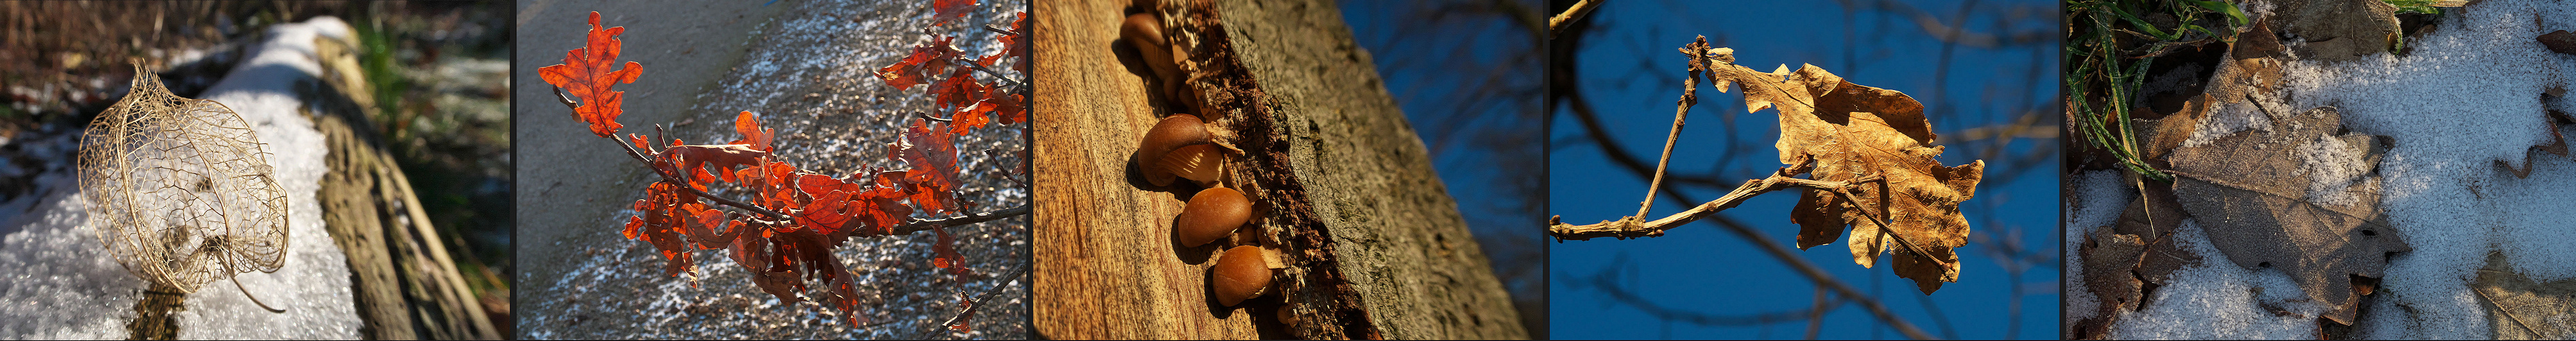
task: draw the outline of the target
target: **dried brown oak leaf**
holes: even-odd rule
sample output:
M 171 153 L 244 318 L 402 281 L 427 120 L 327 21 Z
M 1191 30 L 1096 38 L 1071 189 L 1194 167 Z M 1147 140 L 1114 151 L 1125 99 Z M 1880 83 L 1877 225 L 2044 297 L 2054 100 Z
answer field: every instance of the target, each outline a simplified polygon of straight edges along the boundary
M 1723 92 L 1729 82 L 1741 85 L 1748 112 L 1777 108 L 1782 134 L 1776 145 L 1783 164 L 1800 164 L 1813 159 L 1812 180 L 1850 182 L 1875 174 L 1884 181 L 1869 181 L 1848 189 L 1853 198 L 1844 198 L 1830 191 L 1806 190 L 1791 212 L 1791 220 L 1802 226 L 1796 244 L 1802 249 L 1830 243 L 1850 229 L 1849 244 L 1855 263 L 1871 268 L 1880 254 L 1895 251 L 1893 270 L 1900 277 L 1912 279 L 1927 296 L 1947 282 L 1956 282 L 1959 274 L 1958 258 L 1954 249 L 1965 244 L 1970 227 L 1957 205 L 1971 198 L 1982 175 L 1983 160 L 1954 167 L 1944 166 L 1936 158 L 1944 149 L 1931 143 L 1934 137 L 1920 103 L 1898 91 L 1856 85 L 1811 64 L 1791 73 L 1785 65 L 1770 74 L 1731 64 L 1715 63 L 1714 84 Z M 1884 217 L 1885 230 L 1872 216 Z M 1920 250 L 1922 257 L 1905 250 Z
M 2172 154 L 2175 193 L 2184 211 L 2203 225 L 2213 246 L 2230 260 L 2247 269 L 2276 268 L 2292 276 L 2309 299 L 2335 308 L 2323 316 L 2343 324 L 2352 324 L 2358 303 L 2350 276 L 2381 277 L 2389 253 L 2411 251 L 2400 233 L 2385 222 L 2379 204 L 2379 182 L 2375 169 L 2387 147 L 2372 136 L 2354 133 L 2339 134 L 2340 114 L 2330 106 L 2301 112 L 2269 115 L 2270 126 L 2219 137 L 2205 145 L 2185 145 Z
M 2301 60 L 2342 61 L 2393 50 L 2402 40 L 2400 22 L 2395 18 L 2396 7 L 2380 0 L 2285 0 L 2277 3 L 2272 13 L 2277 17 L 2270 20 L 2274 28 L 2301 38 L 2305 43 L 2290 47 Z

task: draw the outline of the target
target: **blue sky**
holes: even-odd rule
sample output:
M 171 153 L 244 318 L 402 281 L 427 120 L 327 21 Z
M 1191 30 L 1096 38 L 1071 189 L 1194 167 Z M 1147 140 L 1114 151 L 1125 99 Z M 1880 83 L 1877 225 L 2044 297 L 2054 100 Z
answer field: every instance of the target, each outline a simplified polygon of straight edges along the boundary
M 1912 11 L 1851 9 L 1830 1 L 1731 2 L 1632 0 L 1611 2 L 1587 18 L 1596 25 L 1579 55 L 1581 78 L 1575 83 L 1550 86 L 1580 86 L 1620 144 L 1652 163 L 1669 127 L 1682 73 L 1676 48 L 1706 34 L 1714 46 L 1735 48 L 1738 64 L 1766 71 L 1780 65 L 1814 64 L 1859 84 L 1902 91 L 1925 103 L 1948 152 L 1941 157 L 1945 165 L 1967 163 L 1985 144 L 1962 144 L 1957 131 L 2001 124 L 2034 112 L 2047 123 L 2055 120 L 2057 82 L 2056 3 L 2045 1 L 1986 1 L 1973 3 L 1965 28 L 1975 33 L 2048 32 L 2046 42 L 1995 47 L 1954 46 L 1945 79 L 1938 82 L 1943 44 L 1914 21 Z M 1549 278 L 1552 336 L 1559 339 L 1801 338 L 1807 321 L 1730 327 L 1664 322 L 1633 305 L 1616 303 L 1586 282 L 1607 270 L 1617 270 L 1617 282 L 1661 307 L 1706 314 L 1739 316 L 1804 309 L 1814 304 L 1817 286 L 1750 243 L 1792 244 L 1797 227 L 1785 220 L 1795 192 L 1762 195 L 1722 214 L 1772 236 L 1771 240 L 1745 240 L 1710 223 L 1695 223 L 1658 238 L 1551 242 Z M 2057 256 L 2058 154 L 2031 161 L 1988 158 L 1988 177 L 1974 199 L 1962 205 L 1976 234 L 2017 239 L 2045 257 L 2016 282 L 1976 241 L 1961 249 L 1961 278 L 1928 297 L 1884 268 L 1863 268 L 1852 263 L 1842 242 L 1794 253 L 1882 302 L 1906 320 L 1936 336 L 1975 339 L 2054 338 L 2058 323 Z M 1564 107 L 1550 108 L 1549 213 L 1582 225 L 1635 213 L 1648 181 L 1610 162 Z M 1715 92 L 1704 86 L 1671 163 L 1675 174 L 1714 174 L 1737 183 L 1777 168 L 1775 110 L 1744 114 L 1740 94 Z M 1901 338 L 1857 305 L 1845 305 L 1825 315 L 1821 339 Z M 1963 4 L 1957 1 L 1915 1 L 1904 4 L 1954 24 Z M 2054 139 L 2019 139 L 2001 147 L 2011 157 L 2055 148 Z M 1695 204 L 1660 197 L 1650 218 L 1668 215 Z M 1693 200 L 1710 200 L 1724 194 L 1725 188 L 1685 187 Z M 1720 159 L 1730 135 L 1740 141 L 1733 160 Z M 2008 302 L 2020 301 L 2019 328 L 2012 328 Z M 2034 293 L 2015 297 L 2010 292 L 2017 284 Z M 2009 166 L 2030 169 L 2006 179 Z

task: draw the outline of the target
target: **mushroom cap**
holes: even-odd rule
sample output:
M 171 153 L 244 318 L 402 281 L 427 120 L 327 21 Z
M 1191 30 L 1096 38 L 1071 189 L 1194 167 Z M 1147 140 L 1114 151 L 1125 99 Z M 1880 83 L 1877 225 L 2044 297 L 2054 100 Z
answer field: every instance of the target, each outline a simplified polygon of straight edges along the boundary
M 1175 226 L 1177 240 L 1186 246 L 1197 247 L 1227 237 L 1247 222 L 1251 216 L 1252 206 L 1248 199 L 1240 192 L 1231 188 L 1217 187 L 1199 191 L 1188 201 Z
M 1271 270 L 1265 266 L 1261 253 L 1265 252 L 1260 247 L 1247 245 L 1234 247 L 1226 252 L 1212 269 L 1217 300 L 1224 306 L 1234 306 L 1248 299 L 1260 296 L 1265 293 L 1272 279 Z
M 1168 58 L 1168 52 L 1160 51 L 1167 48 L 1168 44 L 1161 32 L 1161 22 L 1151 13 L 1137 13 L 1127 17 L 1122 25 L 1121 36 L 1125 39 L 1141 48 L 1151 47 L 1156 48 L 1156 52 L 1164 52 Z
M 1212 137 L 1206 130 L 1204 123 L 1197 116 L 1185 114 L 1174 114 L 1164 119 L 1146 133 L 1137 153 L 1136 165 L 1147 180 L 1157 186 L 1169 186 L 1175 176 L 1160 164 L 1167 154 L 1178 148 L 1193 145 L 1212 143 Z

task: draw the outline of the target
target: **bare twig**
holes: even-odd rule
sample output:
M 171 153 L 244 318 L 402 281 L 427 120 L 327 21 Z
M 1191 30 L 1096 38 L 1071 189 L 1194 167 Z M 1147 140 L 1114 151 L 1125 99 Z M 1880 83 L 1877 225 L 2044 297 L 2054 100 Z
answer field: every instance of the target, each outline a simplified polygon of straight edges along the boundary
M 988 300 L 1008 286 L 1000 284 L 1010 282 L 1006 280 L 995 284 L 969 301 L 967 307 L 923 334 L 915 336 L 909 339 L 925 340 L 934 335 L 940 334 L 950 327 L 963 323 L 974 312 L 983 307 Z M 1012 270 L 1012 274 L 996 278 L 1003 279 L 1017 279 L 1025 276 L 1028 272 L 1027 266 Z
M 1676 103 L 1676 110 L 1673 123 L 1648 191 L 1636 216 L 1643 217 L 1649 213 L 1668 166 L 1679 131 L 1683 129 L 1688 111 L 1697 101 L 1696 94 L 1696 83 L 1708 69 L 1709 64 L 1704 64 L 1704 57 L 1708 50 L 1706 36 L 1699 36 L 1694 43 L 1688 44 L 1682 49 L 1683 53 L 1689 56 L 1688 67 L 1689 76 L 1684 79 L 1684 91 Z
M 1815 180 L 1791 177 L 1790 174 L 1803 173 L 1810 164 L 1783 168 L 1767 178 L 1748 181 L 1721 198 L 1663 218 L 1651 221 L 1642 221 L 1642 217 L 1632 216 L 1624 217 L 1620 220 L 1584 225 L 1574 225 L 1552 222 L 1548 232 L 1553 237 L 1563 240 L 1586 240 L 1602 237 L 1610 237 L 1622 239 L 1661 236 L 1664 230 L 1672 229 L 1738 205 L 1753 196 L 1794 186 L 1801 187 L 1831 190 L 1863 182 L 1879 180 L 1875 174 L 1848 182 Z
M 669 173 L 658 167 L 652 167 L 651 157 L 634 147 L 610 137 L 611 141 L 620 146 L 632 158 L 647 165 L 647 169 L 651 170 L 665 182 L 674 183 L 675 187 L 698 197 L 711 200 L 719 204 L 762 215 L 771 219 L 755 219 L 756 222 L 784 222 L 794 220 L 792 215 L 751 204 L 729 199 L 699 190 L 686 184 L 685 177 Z M 1016 215 L 1024 215 L 1030 213 L 1030 208 L 1024 205 L 1019 207 L 963 217 L 924 220 L 897 226 L 891 229 L 891 235 L 902 235 L 931 229 L 989 221 Z M 560 102 L 570 107 L 577 106 L 571 101 L 563 97 L 558 87 L 556 91 Z M 856 224 L 859 220 L 852 220 L 844 224 Z
M 1812 310 L 1809 319 L 1809 323 L 1803 339 L 1810 340 L 1816 340 L 1820 332 L 1821 324 L 1828 302 L 1827 300 L 1829 289 L 1823 286 L 1816 287 L 1816 306 Z
M 1007 86 L 1018 89 L 1027 89 L 1026 83 L 1020 81 L 1009 77 L 1002 73 L 988 68 L 972 59 L 964 57 L 955 57 L 956 60 L 951 63 L 967 65 L 978 71 L 981 71 L 1006 83 Z M 1015 93 L 1019 93 L 1023 91 L 1012 91 Z
M 1584 18 L 1592 11 L 1608 0 L 1581 0 L 1567 10 L 1549 19 L 1549 35 L 1551 39 L 1559 34 L 1574 21 Z
M 967 216 L 937 219 L 928 219 L 891 227 L 892 235 L 906 235 L 911 233 L 933 229 L 966 225 L 971 224 L 1030 214 L 1032 210 L 1028 204 L 1016 207 Z M 860 221 L 855 219 L 845 224 L 844 230 L 852 227 Z

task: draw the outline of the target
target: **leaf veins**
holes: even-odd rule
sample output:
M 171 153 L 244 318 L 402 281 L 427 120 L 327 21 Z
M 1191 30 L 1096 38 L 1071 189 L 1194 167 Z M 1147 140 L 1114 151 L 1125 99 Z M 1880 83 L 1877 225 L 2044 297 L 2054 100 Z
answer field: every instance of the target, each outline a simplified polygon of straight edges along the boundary
M 601 28 L 599 12 L 593 11 L 589 19 L 590 28 L 584 47 L 568 51 L 563 64 L 540 67 L 539 74 L 548 83 L 568 91 L 583 101 L 575 110 L 575 116 L 589 124 L 593 133 L 602 137 L 612 137 L 622 126 L 614 120 L 622 113 L 623 91 L 611 90 L 616 83 L 632 83 L 641 73 L 640 63 L 627 61 L 622 69 L 611 70 L 623 44 L 616 36 L 623 33 L 625 27 Z
M 1875 175 L 1881 178 L 1850 189 L 1850 198 L 1828 191 L 1806 190 L 1791 212 L 1791 220 L 1803 226 L 1796 243 L 1801 249 L 1831 243 L 1849 229 L 1849 245 L 1855 263 L 1871 268 L 1880 254 L 1896 251 L 1893 272 L 1914 281 L 1926 295 L 1957 279 L 1959 267 L 1955 248 L 1964 245 L 1970 227 L 1957 205 L 1972 197 L 1982 174 L 1982 160 L 1958 166 L 1943 166 L 1936 158 L 1944 148 L 1930 143 L 1934 138 L 1920 103 L 1898 91 L 1856 85 L 1811 64 L 1790 73 L 1784 64 L 1778 71 L 1766 73 L 1731 64 L 1711 63 L 1716 70 L 1710 75 L 1722 91 L 1729 82 L 1742 85 L 1748 111 L 1777 108 L 1782 134 L 1776 145 L 1784 165 L 1814 161 L 1813 180 L 1848 182 Z

